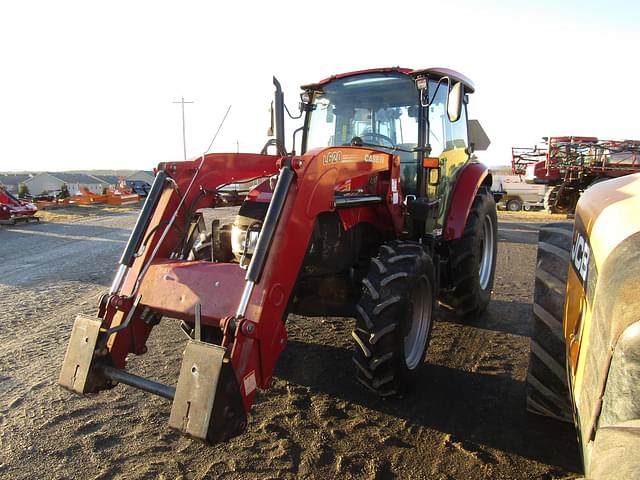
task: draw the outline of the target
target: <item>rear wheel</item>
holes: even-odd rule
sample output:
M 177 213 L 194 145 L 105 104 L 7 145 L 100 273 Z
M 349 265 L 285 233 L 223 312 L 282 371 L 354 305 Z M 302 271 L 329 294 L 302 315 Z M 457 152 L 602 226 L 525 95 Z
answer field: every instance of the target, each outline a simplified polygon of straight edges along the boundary
M 368 389 L 382 396 L 402 396 L 413 379 L 413 375 L 423 360 L 432 327 L 435 277 L 432 260 L 419 243 L 407 241 L 394 241 L 381 246 L 377 257 L 372 260 L 369 272 L 363 281 L 363 293 L 356 307 L 357 311 L 356 329 L 351 333 L 355 341 L 354 362 L 357 368 L 356 379 Z
M 565 341 L 563 327 L 563 318 L 566 286 L 571 252 L 572 225 L 568 223 L 547 224 L 540 228 L 533 305 L 533 324 L 531 334 L 530 352 L 526 391 L 527 408 L 530 412 L 558 419 L 563 421 L 572 422 L 572 411 L 570 403 L 566 369 Z
M 513 200 L 509 200 L 506 206 L 508 211 L 516 212 L 521 210 L 522 208 L 522 203 L 520 200 L 516 199 L 511 199 Z
M 460 238 L 450 241 L 449 245 L 451 281 L 453 288 L 442 296 L 440 300 L 442 306 L 460 316 L 468 316 L 480 314 L 485 311 L 490 300 L 494 279 L 497 248 L 497 218 L 494 200 L 486 188 L 482 187 L 477 194 L 469 213 L 463 234 Z

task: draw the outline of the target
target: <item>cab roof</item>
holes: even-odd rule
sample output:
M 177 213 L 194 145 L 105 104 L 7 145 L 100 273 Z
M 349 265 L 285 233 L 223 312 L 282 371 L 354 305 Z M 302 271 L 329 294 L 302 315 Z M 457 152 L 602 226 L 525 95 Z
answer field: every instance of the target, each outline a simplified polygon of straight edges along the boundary
M 395 72 L 408 75 L 414 78 L 421 76 L 428 76 L 432 78 L 441 78 L 447 76 L 454 81 L 461 81 L 465 88 L 465 93 L 473 93 L 475 89 L 473 82 L 468 78 L 460 73 L 450 69 L 436 67 L 424 69 L 412 69 L 397 67 L 384 67 L 378 68 L 362 70 L 333 75 L 324 79 L 319 82 L 300 86 L 304 90 L 311 90 L 318 89 L 334 80 L 362 74 L 372 73 Z

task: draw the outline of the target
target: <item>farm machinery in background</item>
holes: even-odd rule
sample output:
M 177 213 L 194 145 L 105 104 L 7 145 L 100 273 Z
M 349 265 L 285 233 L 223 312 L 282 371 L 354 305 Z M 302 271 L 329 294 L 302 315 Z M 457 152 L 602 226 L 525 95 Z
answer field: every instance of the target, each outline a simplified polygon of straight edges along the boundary
M 630 140 L 600 140 L 595 137 L 568 137 L 547 137 L 543 145 L 532 148 L 512 148 L 512 170 L 515 175 L 524 175 L 525 183 L 548 185 L 544 200 L 544 208 L 551 213 L 573 213 L 580 195 L 589 187 L 604 180 L 640 172 L 640 141 Z
M 92 205 L 105 203 L 111 205 L 124 205 L 138 202 L 140 198 L 138 194 L 134 193 L 132 189 L 122 177 L 114 188 L 109 188 L 102 194 L 98 194 L 91 192 L 87 187 L 81 187 L 80 192 L 76 195 L 69 197 L 68 203 L 82 205 Z
M 523 210 L 527 211 L 544 209 L 543 203 L 547 187 L 543 185 L 525 183 L 521 175 L 502 175 L 494 173 L 492 189 L 498 208 L 503 208 L 512 212 Z
M 106 195 L 106 203 L 110 205 L 126 205 L 136 203 L 140 200 L 140 197 L 124 178 L 120 178 L 115 188 L 108 188 Z
M 475 91 L 470 79 L 448 69 L 413 70 L 395 67 L 340 74 L 302 87 L 300 110 L 305 124 L 293 133 L 293 150 L 286 151 L 284 128 L 284 96 L 277 81 L 272 121 L 276 134 L 259 154 L 237 153 L 204 154 L 191 160 L 159 164 L 154 182 L 123 253 L 110 290 L 101 297 L 95 316 L 77 315 L 59 378 L 61 386 L 81 394 L 109 389 L 123 383 L 173 400 L 168 424 L 186 435 L 209 442 L 224 441 L 243 432 L 257 389 L 269 389 L 276 363 L 287 342 L 286 322 L 289 314 L 355 317 L 353 366 L 356 380 L 371 393 L 384 397 L 401 397 L 412 384 L 416 370 L 423 364 L 437 304 L 461 316 L 478 316 L 488 307 L 494 278 L 497 243 L 497 221 L 488 167 L 469 160 L 474 148 L 485 149 L 489 141 L 477 121 L 467 119 L 468 95 Z M 181 329 L 188 336 L 176 387 L 127 372 L 127 355 L 145 355 L 150 331 L 164 318 L 182 320 Z M 241 205 L 233 223 L 205 225 L 206 210 L 229 204 Z
M 25 222 L 27 223 L 33 221 L 39 222 L 40 219 L 35 215 L 39 209 L 33 203 L 29 202 L 21 201 L 8 191 L 4 187 L 0 186 L 0 224 L 15 224 L 18 222 Z
M 103 193 L 99 194 L 93 192 L 84 186 L 80 187 L 80 191 L 73 195 L 60 198 L 60 193 L 57 198 L 53 196 L 46 200 L 39 200 L 36 202 L 41 209 L 60 207 L 71 205 L 96 205 L 100 204 L 117 205 L 128 205 L 136 203 L 140 200 L 140 195 L 138 195 L 125 179 L 121 177 L 115 187 L 110 187 Z

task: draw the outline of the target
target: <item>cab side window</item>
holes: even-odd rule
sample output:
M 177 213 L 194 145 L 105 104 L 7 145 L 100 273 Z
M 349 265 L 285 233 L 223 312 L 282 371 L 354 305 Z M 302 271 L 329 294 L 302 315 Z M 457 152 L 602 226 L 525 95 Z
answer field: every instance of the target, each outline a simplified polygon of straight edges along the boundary
M 430 157 L 439 157 L 445 149 L 446 143 L 446 121 L 448 121 L 446 110 L 446 100 L 447 90 L 446 85 L 440 85 L 433 101 L 429 107 L 429 135 L 428 140 L 431 147 Z M 431 81 L 429 87 L 431 92 L 435 91 L 437 83 Z
M 466 109 L 463 106 L 460 117 L 456 122 L 450 122 L 448 116 L 445 114 L 445 140 L 446 138 L 445 150 L 451 150 L 455 148 L 466 148 L 468 140 L 467 127 Z

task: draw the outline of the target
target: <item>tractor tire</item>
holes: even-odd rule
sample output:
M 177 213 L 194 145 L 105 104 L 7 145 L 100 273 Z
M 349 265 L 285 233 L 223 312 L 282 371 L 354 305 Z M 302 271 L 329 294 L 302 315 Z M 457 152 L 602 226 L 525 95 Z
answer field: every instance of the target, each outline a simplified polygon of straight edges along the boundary
M 522 203 L 520 200 L 516 199 L 512 199 L 507 202 L 506 207 L 508 211 L 515 212 L 522 210 Z
M 558 199 L 558 196 L 561 195 L 561 186 L 553 186 L 546 191 L 543 202 L 545 211 L 549 213 L 574 213 L 577 201 L 577 197 L 574 195 L 569 195 L 566 190 L 562 194 L 562 198 Z
M 544 196 L 543 203 L 545 211 L 549 213 L 559 213 L 556 208 L 556 200 L 559 187 L 555 186 L 547 189 Z
M 558 223 L 541 226 L 539 236 L 533 307 L 533 323 L 531 332 L 529 364 L 526 385 L 527 410 L 535 414 L 542 415 L 569 422 L 573 420 L 567 380 L 565 344 L 563 321 L 566 285 L 571 254 L 572 232 L 572 223 Z
M 497 251 L 497 215 L 494 201 L 492 196 L 486 188 L 482 187 L 477 193 L 469 213 L 462 237 L 449 241 L 450 266 L 452 289 L 444 293 L 439 300 L 441 306 L 461 317 L 479 315 L 485 311 L 489 303 L 494 280 Z
M 362 295 L 356 307 L 357 313 L 355 330 L 351 333 L 356 345 L 353 360 L 356 366 L 356 380 L 369 390 L 383 397 L 402 397 L 411 383 L 418 367 L 422 364 L 431 333 L 435 295 L 435 272 L 432 260 L 419 243 L 410 241 L 392 241 L 381 245 L 377 257 L 372 259 L 368 274 L 362 281 L 363 287 Z

